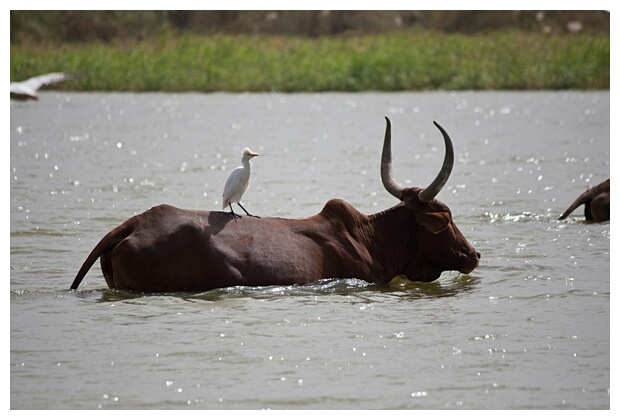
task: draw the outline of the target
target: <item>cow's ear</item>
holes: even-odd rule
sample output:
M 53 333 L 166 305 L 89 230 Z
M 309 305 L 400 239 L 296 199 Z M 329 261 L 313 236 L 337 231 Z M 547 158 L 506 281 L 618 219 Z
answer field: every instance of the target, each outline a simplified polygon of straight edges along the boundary
M 448 213 L 444 212 L 429 212 L 427 213 L 423 213 L 417 216 L 416 218 L 418 222 L 432 233 L 437 234 L 444 230 L 449 226 L 450 222 L 450 217 Z

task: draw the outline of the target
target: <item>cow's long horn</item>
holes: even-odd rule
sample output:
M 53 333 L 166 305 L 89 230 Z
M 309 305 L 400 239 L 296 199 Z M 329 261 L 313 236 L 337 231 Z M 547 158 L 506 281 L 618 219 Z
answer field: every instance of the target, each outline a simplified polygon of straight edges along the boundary
M 448 134 L 437 122 L 433 121 L 433 122 L 441 132 L 444 138 L 446 151 L 442 167 L 438 175 L 429 186 L 419 193 L 418 197 L 420 201 L 427 203 L 433 200 L 435 196 L 439 193 L 447 181 L 451 173 L 454 163 L 454 153 L 451 140 Z
M 381 162 L 381 179 L 386 190 L 392 195 L 400 200 L 402 196 L 403 187 L 394 180 L 392 175 L 391 132 L 391 123 L 389 118 L 385 117 L 386 121 L 386 128 L 383 148 Z

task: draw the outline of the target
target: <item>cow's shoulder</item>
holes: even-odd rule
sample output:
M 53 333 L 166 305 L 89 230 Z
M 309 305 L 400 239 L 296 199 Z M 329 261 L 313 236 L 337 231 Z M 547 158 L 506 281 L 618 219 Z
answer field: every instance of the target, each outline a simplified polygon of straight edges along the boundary
M 356 217 L 360 215 L 363 216 L 360 212 L 347 202 L 341 199 L 330 199 L 324 206 L 321 212 L 323 214 L 341 216 L 350 216 Z
M 342 224 L 349 228 L 355 227 L 365 223 L 368 217 L 360 212 L 347 202 L 341 199 L 330 199 L 325 205 L 319 215 L 333 224 Z

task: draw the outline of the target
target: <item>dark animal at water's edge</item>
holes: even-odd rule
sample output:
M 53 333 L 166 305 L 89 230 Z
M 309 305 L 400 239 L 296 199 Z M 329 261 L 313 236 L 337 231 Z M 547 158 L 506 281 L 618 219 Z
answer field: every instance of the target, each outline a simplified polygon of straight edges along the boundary
M 47 74 L 36 76 L 20 82 L 10 82 L 10 98 L 20 100 L 38 100 L 38 91 L 40 88 L 51 84 L 73 79 L 76 78 L 72 75 L 61 73 L 51 73 Z
M 590 188 L 578 197 L 573 203 L 559 218 L 559 220 L 563 220 L 569 215 L 578 207 L 583 204 L 585 204 L 585 208 L 584 212 L 587 221 L 602 222 L 610 220 L 610 178 L 594 187 Z
M 355 278 L 378 284 L 389 283 L 396 275 L 405 275 L 411 280 L 428 282 L 437 279 L 443 271 L 454 270 L 468 274 L 478 266 L 480 255 L 466 240 L 453 222 L 450 209 L 435 198 L 448 179 L 454 163 L 454 153 L 449 135 L 436 123 L 444 138 L 446 151 L 442 170 L 426 189 L 401 187 L 392 177 L 391 152 L 391 122 L 387 119 L 381 166 L 381 178 L 387 191 L 401 201 L 398 205 L 372 215 L 364 215 L 342 200 L 329 200 L 320 213 L 306 219 L 262 218 L 235 218 L 226 212 L 185 210 L 166 205 L 160 205 L 131 218 L 107 234 L 95 247 L 82 266 L 70 288 L 76 289 L 94 262 L 100 258 L 103 275 L 110 288 L 143 292 L 199 291 L 231 286 L 294 285 L 330 278 Z

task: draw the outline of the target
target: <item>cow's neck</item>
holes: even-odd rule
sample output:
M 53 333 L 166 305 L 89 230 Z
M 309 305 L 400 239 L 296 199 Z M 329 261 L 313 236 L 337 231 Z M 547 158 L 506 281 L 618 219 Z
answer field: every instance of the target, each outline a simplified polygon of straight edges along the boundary
M 413 243 L 412 238 L 415 233 L 415 226 L 412 212 L 401 203 L 391 208 L 369 216 L 362 214 L 343 200 L 333 199 L 325 205 L 318 218 L 321 226 L 330 225 L 332 229 L 331 236 L 336 232 L 341 232 L 336 236 L 332 236 L 333 240 L 337 242 L 340 250 L 349 250 L 340 254 L 350 256 L 351 261 L 340 261 L 334 264 L 340 267 L 354 267 L 347 275 L 379 283 L 386 283 L 390 281 L 396 276 L 410 271 L 412 260 L 411 256 Z M 341 271 L 337 272 L 341 274 L 323 273 L 327 275 L 342 275 Z M 347 231 L 347 235 L 342 234 L 343 229 Z
M 409 249 L 413 244 L 412 237 L 415 233 L 415 225 L 412 212 L 401 203 L 397 205 L 368 217 L 369 231 L 367 246 L 373 258 L 373 269 L 378 277 L 382 277 L 381 282 L 389 282 L 395 277 L 408 271 L 408 266 L 412 264 L 411 255 L 413 249 Z

